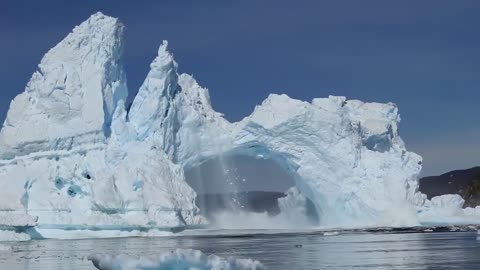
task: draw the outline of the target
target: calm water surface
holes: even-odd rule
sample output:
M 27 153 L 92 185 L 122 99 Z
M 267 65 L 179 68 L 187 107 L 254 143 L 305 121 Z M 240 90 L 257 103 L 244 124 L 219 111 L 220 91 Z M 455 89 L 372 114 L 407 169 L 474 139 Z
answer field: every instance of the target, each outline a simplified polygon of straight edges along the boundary
M 93 253 L 138 255 L 147 256 L 169 251 L 176 248 L 190 249 L 198 249 L 208 254 L 252 258 L 260 261 L 270 269 L 312 270 L 317 269 L 480 269 L 480 243 L 475 232 L 450 232 L 448 233 L 412 233 L 398 234 L 376 233 L 343 233 L 332 236 L 325 236 L 321 233 L 290 233 L 265 235 L 221 236 L 194 236 L 147 238 L 130 238 L 79 240 L 44 240 L 19 243 L 3 243 L 2 246 L 11 245 L 11 251 L 0 251 L 0 270 L 33 269 L 95 269 L 85 257 Z

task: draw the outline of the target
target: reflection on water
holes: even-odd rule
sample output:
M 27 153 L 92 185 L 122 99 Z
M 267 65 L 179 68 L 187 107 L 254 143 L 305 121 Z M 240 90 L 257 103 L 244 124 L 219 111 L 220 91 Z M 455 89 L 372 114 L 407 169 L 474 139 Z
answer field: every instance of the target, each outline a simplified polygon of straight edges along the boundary
M 270 269 L 310 270 L 315 269 L 474 269 L 480 269 L 480 243 L 475 232 L 456 232 L 452 233 L 412 233 L 404 234 L 364 233 L 345 233 L 326 237 L 321 233 L 309 233 L 231 236 L 195 236 L 148 238 L 132 238 L 77 240 L 48 240 L 19 243 L 9 243 L 10 247 L 6 248 L 7 243 L 0 244 L 0 269 L 96 269 L 85 259 L 87 255 L 95 253 L 118 254 L 122 253 L 137 256 L 148 256 L 179 248 L 186 248 L 198 249 L 208 254 L 216 254 L 223 257 L 233 256 L 257 259 Z

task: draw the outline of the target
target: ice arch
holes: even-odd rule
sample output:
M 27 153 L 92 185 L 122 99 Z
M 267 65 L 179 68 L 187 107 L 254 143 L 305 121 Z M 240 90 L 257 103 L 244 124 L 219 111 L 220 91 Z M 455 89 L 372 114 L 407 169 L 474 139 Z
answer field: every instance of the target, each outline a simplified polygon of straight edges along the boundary
M 233 154 L 227 154 L 210 159 L 195 167 L 185 171 L 186 182 L 194 189 L 197 194 L 195 201 L 200 213 L 217 227 L 227 226 L 232 221 L 227 216 L 245 215 L 242 219 L 244 227 L 253 229 L 252 224 L 267 226 L 270 221 L 274 224 L 272 218 L 281 219 L 283 225 L 293 226 L 294 220 L 290 220 L 281 213 L 287 206 L 288 210 L 283 212 L 296 213 L 305 220 L 314 221 L 315 215 L 311 203 L 302 197 L 292 201 L 285 207 L 279 201 L 285 200 L 288 193 L 294 185 L 293 179 L 277 162 L 259 155 L 254 157 L 245 155 Z M 265 221 L 256 223 L 258 216 Z
M 200 87 L 190 74 L 177 75 L 177 66 L 165 43 L 160 47 L 158 57 L 152 62 L 152 68 L 133 103 L 129 115 L 130 123 L 140 140 L 158 142 L 174 163 L 188 169 L 216 156 L 225 154 L 260 155 L 276 160 L 295 180 L 297 188 L 314 203 L 322 225 L 346 226 L 391 224 L 400 221 L 410 225 L 417 224 L 414 207 L 423 203 L 423 198 L 418 191 L 418 177 L 421 167 L 421 157 L 405 150 L 405 146 L 398 133 L 399 114 L 395 104 L 365 103 L 355 100 L 347 100 L 343 97 L 315 98 L 311 103 L 293 99 L 285 95 L 270 95 L 251 115 L 236 123 L 230 123 L 212 109 L 207 89 Z M 391 213 L 400 212 L 405 213 L 402 217 Z

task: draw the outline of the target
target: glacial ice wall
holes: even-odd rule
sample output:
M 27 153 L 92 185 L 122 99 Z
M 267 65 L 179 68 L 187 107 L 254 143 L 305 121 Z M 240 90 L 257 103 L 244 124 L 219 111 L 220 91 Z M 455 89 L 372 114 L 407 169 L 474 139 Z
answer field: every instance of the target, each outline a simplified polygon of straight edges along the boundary
M 220 155 L 248 155 L 276 160 L 295 180 L 298 196 L 305 196 L 314 203 L 321 226 L 351 227 L 366 226 L 409 226 L 421 224 L 421 218 L 435 219 L 436 200 L 429 201 L 418 190 L 418 175 L 421 169 L 421 157 L 407 151 L 398 131 L 400 118 L 396 104 L 366 103 L 341 97 L 318 98 L 308 102 L 292 99 L 285 95 L 272 94 L 247 117 L 236 123 L 230 123 L 211 107 L 208 90 L 200 86 L 191 75 L 178 74 L 176 63 L 165 41 L 161 46 L 148 74 L 128 112 L 125 107 L 127 93 L 125 73 L 121 64 L 124 26 L 116 19 L 97 13 L 76 28 L 62 41 L 45 55 L 24 91 L 13 100 L 0 134 L 0 229 L 27 229 L 41 237 L 63 237 L 64 230 L 120 231 L 119 235 L 143 234 L 150 230 L 166 230 L 204 223 L 194 202 L 196 194 L 185 181 L 184 171 Z

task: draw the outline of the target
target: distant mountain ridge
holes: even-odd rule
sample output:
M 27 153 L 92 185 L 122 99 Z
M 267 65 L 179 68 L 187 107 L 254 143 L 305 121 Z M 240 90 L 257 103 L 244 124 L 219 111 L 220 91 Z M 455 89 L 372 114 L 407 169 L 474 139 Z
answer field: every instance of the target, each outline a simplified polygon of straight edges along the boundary
M 480 205 L 480 167 L 475 167 L 469 169 L 452 171 L 438 176 L 432 176 L 421 178 L 419 187 L 421 192 L 427 195 L 429 199 L 433 197 L 445 194 L 460 194 L 465 201 L 465 207 L 474 207 Z

